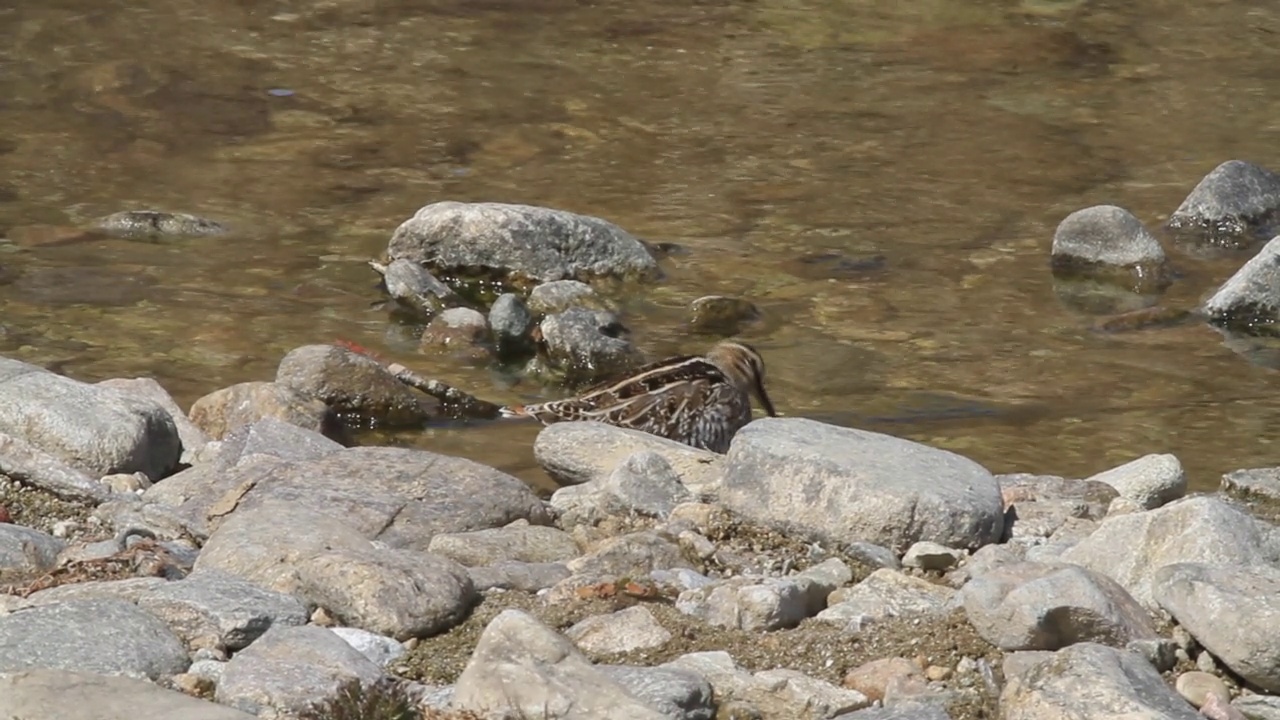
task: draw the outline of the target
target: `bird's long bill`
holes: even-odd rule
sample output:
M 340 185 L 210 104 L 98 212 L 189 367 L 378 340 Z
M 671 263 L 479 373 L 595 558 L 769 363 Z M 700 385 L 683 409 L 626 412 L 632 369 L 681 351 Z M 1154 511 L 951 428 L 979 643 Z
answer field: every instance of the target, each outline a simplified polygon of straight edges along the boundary
M 754 384 L 754 393 L 769 417 L 777 417 L 774 407 L 765 390 L 762 379 L 757 378 Z

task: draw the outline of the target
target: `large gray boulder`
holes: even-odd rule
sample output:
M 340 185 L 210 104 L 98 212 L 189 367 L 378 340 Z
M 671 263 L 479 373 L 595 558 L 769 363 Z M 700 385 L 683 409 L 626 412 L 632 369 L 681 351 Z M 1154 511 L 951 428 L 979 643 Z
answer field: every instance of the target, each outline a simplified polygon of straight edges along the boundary
M 208 570 L 218 570 L 277 592 L 295 596 L 312 606 L 321 606 L 347 624 L 401 640 L 431 635 L 446 630 L 462 620 L 478 598 L 467 571 L 461 565 L 432 553 L 376 546 L 349 523 L 285 501 L 274 501 L 234 514 L 209 537 L 196 561 L 193 578 Z
M 447 270 L 470 270 L 478 267 L 539 282 L 566 279 L 584 280 L 602 276 L 653 279 L 660 273 L 656 261 L 640 241 L 617 226 L 599 218 L 541 207 L 495 203 L 466 203 L 447 201 L 424 206 L 395 230 L 386 252 L 391 260 L 404 259 Z
M 1216 497 L 1196 496 L 1175 502 L 1155 510 L 1109 517 L 1092 533 L 1062 555 L 1061 559 L 1107 575 L 1118 582 L 1136 599 L 1148 608 L 1157 604 L 1152 593 L 1152 578 L 1161 567 L 1179 562 L 1194 562 L 1211 564 L 1264 565 L 1274 562 L 1277 556 L 1275 537 L 1254 518 Z
M 147 718 L 181 720 L 254 720 L 254 716 L 220 704 L 192 697 L 180 692 L 162 688 L 147 680 L 98 674 L 42 669 L 0 675 L 0 718 L 56 718 L 60 720 L 118 720 L 122 718 Z
M 162 621 L 125 600 L 102 598 L 69 601 L 27 608 L 0 617 L 0 673 L 41 668 L 138 677 L 153 679 L 184 672 L 190 663 L 187 652 L 179 640 Z
M 16 360 L 0 357 L 0 433 L 15 437 L 61 460 L 71 467 L 95 479 L 108 474 L 142 472 L 154 481 L 163 477 L 179 462 L 182 444 L 174 419 L 159 402 L 109 386 L 86 384 Z
M 795 418 L 765 418 L 750 423 L 737 434 L 727 455 L 720 501 L 746 519 L 780 530 L 816 539 L 845 543 L 864 541 L 903 550 L 923 539 L 951 547 L 975 548 L 1000 539 L 1005 517 L 998 482 L 984 467 L 957 454 L 891 436 Z
M 1087 208 L 1071 213 L 1060 223 L 1053 238 L 1052 253 L 1055 262 L 1083 262 L 1125 267 L 1137 266 L 1156 267 L 1165 261 L 1165 254 L 1159 242 L 1132 213 L 1120 207 L 1104 205 Z

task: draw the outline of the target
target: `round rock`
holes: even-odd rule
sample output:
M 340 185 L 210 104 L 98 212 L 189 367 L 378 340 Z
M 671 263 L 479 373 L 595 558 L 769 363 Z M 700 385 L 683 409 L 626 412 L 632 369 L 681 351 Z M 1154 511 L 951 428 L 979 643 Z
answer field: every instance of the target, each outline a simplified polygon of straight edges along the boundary
M 1124 267 L 1138 265 L 1158 265 L 1164 262 L 1165 254 L 1158 241 L 1132 213 L 1120 207 L 1102 205 L 1083 209 L 1072 213 L 1059 224 L 1053 240 L 1052 253 L 1055 260 L 1075 260 Z

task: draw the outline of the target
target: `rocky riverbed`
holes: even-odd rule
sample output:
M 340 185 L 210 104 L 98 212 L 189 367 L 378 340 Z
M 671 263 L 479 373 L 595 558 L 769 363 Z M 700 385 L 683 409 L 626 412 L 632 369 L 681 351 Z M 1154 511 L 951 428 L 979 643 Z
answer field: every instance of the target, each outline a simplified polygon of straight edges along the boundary
M 281 402 L 283 384 L 267 383 L 234 403 L 205 402 L 193 423 L 154 382 L 134 380 L 86 384 L 16 361 L 0 360 L 0 507 L 0 716 L 79 718 L 133 716 L 213 719 L 258 717 L 837 718 L 1280 717 L 1280 530 L 1266 518 L 1280 495 L 1280 469 L 1242 470 L 1225 477 L 1222 492 L 1190 496 L 1178 458 L 1152 454 L 1087 479 L 993 474 L 968 458 L 907 440 L 798 418 L 766 418 L 746 426 L 723 456 L 597 423 L 562 423 L 542 430 L 532 451 L 562 488 L 545 499 L 511 476 L 471 460 L 403 448 L 345 446 L 325 435 L 327 403 Z M 315 377 L 346 350 L 315 346 L 281 362 L 289 377 Z

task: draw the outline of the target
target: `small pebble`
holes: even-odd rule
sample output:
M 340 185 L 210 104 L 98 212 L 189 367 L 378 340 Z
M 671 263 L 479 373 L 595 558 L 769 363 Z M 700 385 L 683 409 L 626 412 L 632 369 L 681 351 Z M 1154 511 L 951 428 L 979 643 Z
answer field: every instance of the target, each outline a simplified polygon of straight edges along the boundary
M 12 517 L 6 507 L 0 504 L 0 523 L 12 523 Z
M 197 696 L 197 697 L 206 695 L 213 691 L 214 685 L 208 678 L 202 677 L 189 673 L 182 673 L 172 677 L 172 682 L 175 688 L 188 695 Z
M 1215 695 L 1224 700 L 1230 700 L 1230 693 L 1225 683 L 1216 676 L 1205 672 L 1191 671 L 1182 674 L 1177 679 L 1175 685 L 1177 692 L 1189 702 L 1198 708 L 1203 707 L 1211 695 Z
M 1213 673 L 1217 671 L 1218 667 L 1216 661 L 1209 652 L 1201 652 L 1197 658 L 1195 663 L 1198 670 L 1207 673 Z
M 324 607 L 317 607 L 312 614 L 310 619 L 311 623 L 323 627 L 331 627 L 336 625 L 336 621 Z
M 932 665 L 925 669 L 925 675 L 930 681 L 939 682 L 949 679 L 952 675 L 952 670 L 948 667 Z

